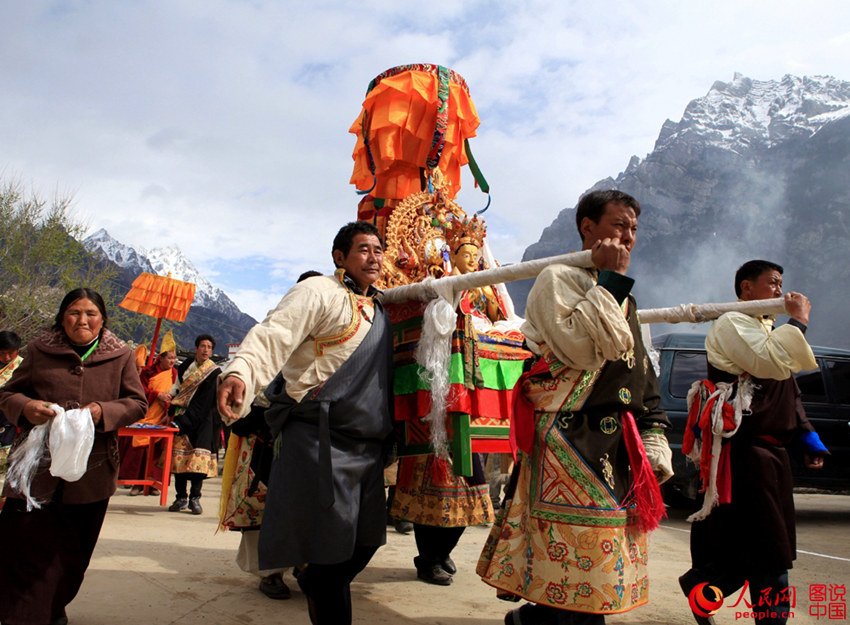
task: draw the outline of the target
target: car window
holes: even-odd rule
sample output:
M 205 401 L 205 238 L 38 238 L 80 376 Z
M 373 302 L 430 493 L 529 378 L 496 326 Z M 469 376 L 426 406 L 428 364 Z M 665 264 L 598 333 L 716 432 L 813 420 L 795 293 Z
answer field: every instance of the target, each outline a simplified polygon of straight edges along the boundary
M 824 363 L 830 374 L 836 394 L 838 403 L 843 404 L 850 404 L 850 361 L 836 360 L 825 359 Z
M 800 372 L 795 375 L 797 382 L 802 394 L 802 401 L 805 403 L 827 403 L 827 399 L 821 370 L 818 368 L 817 370 Z
M 669 388 L 670 394 L 675 397 L 687 397 L 688 392 L 695 381 L 703 379 L 707 377 L 707 365 L 706 354 L 703 352 L 684 352 L 680 351 L 675 353 L 672 365 Z

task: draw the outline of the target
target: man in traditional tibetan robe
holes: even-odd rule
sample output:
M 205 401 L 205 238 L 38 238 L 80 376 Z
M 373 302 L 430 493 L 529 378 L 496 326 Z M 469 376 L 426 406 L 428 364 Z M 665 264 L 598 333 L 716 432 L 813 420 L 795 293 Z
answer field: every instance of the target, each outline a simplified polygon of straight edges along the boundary
M 821 468 L 826 450 L 804 413 L 793 372 L 816 369 L 817 364 L 805 337 L 811 305 L 808 299 L 800 293 L 790 292 L 784 296 L 789 322 L 773 330 L 773 317 L 753 316 L 737 312 L 726 313 L 714 322 L 706 338 L 709 380 L 716 384 L 722 382 L 736 385 L 738 394 L 752 394 L 748 413 L 744 413 L 739 429 L 728 440 L 728 474 L 725 481 L 732 486 L 727 498 L 720 496 L 720 502 L 705 519 L 693 523 L 691 534 L 692 569 L 679 579 L 686 595 L 698 584 L 706 582 L 727 597 L 748 583 L 754 613 L 763 615 L 755 620 L 760 624 L 786 623 L 791 593 L 788 584 L 788 572 L 796 556 L 795 518 L 789 451 L 797 452 L 808 468 Z M 744 301 L 782 297 L 782 267 L 769 261 L 753 260 L 741 266 L 735 276 L 736 295 Z M 696 621 L 702 625 L 713 623 L 711 617 L 695 615 Z
M 334 239 L 332 254 L 337 270 L 333 276 L 311 277 L 295 285 L 263 322 L 250 330 L 231 364 L 226 367 L 218 395 L 219 411 L 227 420 L 247 415 L 251 401 L 264 386 L 271 406 L 265 417 L 280 452 L 272 464 L 259 543 L 259 568 L 300 567 L 296 578 L 308 601 L 312 622 L 324 625 L 351 624 L 350 584 L 386 539 L 386 517 L 383 470 L 392 442 L 392 335 L 388 316 L 375 298 L 379 293 L 372 285 L 381 275 L 383 248 L 376 228 L 368 222 L 354 222 L 343 227 Z
M 200 515 L 203 511 L 200 502 L 203 480 L 218 476 L 217 454 L 220 440 L 221 423 L 216 414 L 215 403 L 216 381 L 220 369 L 211 359 L 215 345 L 215 339 L 210 334 L 201 334 L 195 338 L 195 357 L 187 359 L 177 367 L 177 379 L 167 396 L 172 397 L 169 411 L 181 433 L 174 440 L 171 471 L 174 476 L 176 496 L 168 511 L 177 512 L 187 509 L 193 514 Z M 191 481 L 191 490 L 186 491 Z
M 539 274 L 529 295 L 523 332 L 530 347 L 541 358 L 522 381 L 514 423 L 519 452 L 514 488 L 494 526 L 478 564 L 478 573 L 504 597 L 531 601 L 506 615 L 506 624 L 604 624 L 604 615 L 624 612 L 648 602 L 647 532 L 656 526 L 664 511 L 657 482 L 672 476 L 670 451 L 663 433 L 670 423 L 660 409 L 656 377 L 641 339 L 634 298 L 629 293 L 634 280 L 626 276 L 635 239 L 640 206 L 634 198 L 619 191 L 594 191 L 582 197 L 576 210 L 576 222 L 585 250 L 591 250 L 595 270 L 552 265 Z

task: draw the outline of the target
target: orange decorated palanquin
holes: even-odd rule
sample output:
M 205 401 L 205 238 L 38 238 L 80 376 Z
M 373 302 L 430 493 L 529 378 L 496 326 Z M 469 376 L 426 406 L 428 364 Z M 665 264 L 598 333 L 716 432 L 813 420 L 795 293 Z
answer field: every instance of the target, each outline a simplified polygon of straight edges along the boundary
M 486 227 L 480 216 L 469 217 L 454 200 L 461 185 L 461 167 L 469 163 L 477 183 L 485 192 L 489 190 L 469 151 L 469 138 L 474 136 L 480 123 L 465 80 L 456 73 L 439 65 L 405 65 L 384 72 L 371 82 L 361 112 L 350 131 L 358 136 L 353 156 L 355 163 L 351 180 L 365 196 L 359 205 L 358 218 L 375 223 L 385 240 L 383 279 L 377 286 L 385 289 L 458 273 L 459 262 L 452 262 L 460 247 L 475 251 L 477 267 L 464 269 L 461 273 L 486 265 L 479 255 L 486 243 Z M 447 430 L 455 474 L 471 475 L 473 452 L 510 452 L 509 434 L 515 384 L 531 354 L 523 348 L 523 336 L 509 320 L 506 290 L 490 287 L 463 294 L 458 310 L 457 326 L 451 338 L 450 391 L 447 400 Z M 411 302 L 387 305 L 393 324 L 395 355 L 394 383 L 395 415 L 401 435 L 400 456 L 432 453 L 428 424 L 422 420 L 431 410 L 431 388 L 413 354 L 420 338 L 426 302 Z

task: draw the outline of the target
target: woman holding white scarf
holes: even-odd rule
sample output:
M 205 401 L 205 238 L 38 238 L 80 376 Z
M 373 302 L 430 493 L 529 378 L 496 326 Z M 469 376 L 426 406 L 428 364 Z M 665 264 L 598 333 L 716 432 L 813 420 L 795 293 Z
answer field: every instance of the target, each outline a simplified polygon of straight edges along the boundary
M 4 493 L 7 499 L 0 516 L 0 534 L 11 538 L 4 549 L 4 564 L 0 569 L 0 621 L 5 625 L 62 625 L 68 622 L 64 609 L 78 592 L 104 520 L 109 498 L 117 489 L 118 457 L 117 429 L 143 418 L 147 405 L 131 349 L 106 328 L 107 315 L 102 296 L 89 288 L 79 288 L 68 293 L 61 303 L 53 326 L 28 342 L 28 356 L 0 392 L 0 409 L 18 429 L 12 455 L 34 427 L 46 423 L 56 414 L 50 407 L 53 403 L 66 410 L 89 409 L 96 433 L 85 473 L 78 481 L 66 481 L 51 475 L 47 451 L 32 480 L 29 494 L 42 505 L 28 511 L 25 494 L 6 484 Z

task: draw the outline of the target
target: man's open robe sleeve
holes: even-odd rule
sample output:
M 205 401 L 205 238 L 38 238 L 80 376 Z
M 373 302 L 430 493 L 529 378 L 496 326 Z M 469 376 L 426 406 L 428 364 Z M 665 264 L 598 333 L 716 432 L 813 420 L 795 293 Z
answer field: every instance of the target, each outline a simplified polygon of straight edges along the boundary
M 583 370 L 597 370 L 607 361 L 617 359 L 634 346 L 634 341 L 626 318 L 618 302 L 609 290 L 596 284 L 588 271 L 562 265 L 551 265 L 543 270 L 536 280 L 529 295 L 526 311 L 526 322 L 521 329 L 533 343 L 545 342 L 560 361 L 572 368 Z
M 249 412 L 252 399 L 270 383 L 289 359 L 293 351 L 309 337 L 323 308 L 321 295 L 297 283 L 283 298 L 274 310 L 269 313 L 264 321 L 252 328 L 247 334 L 234 358 L 222 372 L 220 379 L 230 376 L 236 376 L 245 383 L 246 389 L 245 398 L 239 411 L 241 417 Z

